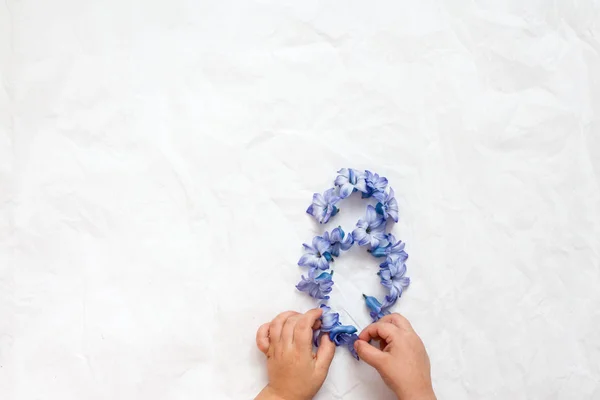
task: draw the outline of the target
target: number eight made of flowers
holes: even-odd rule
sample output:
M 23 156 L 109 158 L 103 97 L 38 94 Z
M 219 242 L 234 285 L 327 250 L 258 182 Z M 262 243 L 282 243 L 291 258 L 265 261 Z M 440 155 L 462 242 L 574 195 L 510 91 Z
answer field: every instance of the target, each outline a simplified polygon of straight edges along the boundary
M 390 313 L 390 309 L 410 283 L 410 279 L 405 277 L 408 254 L 404 251 L 405 244 L 395 238 L 393 234 L 385 232 L 388 219 L 398 222 L 398 204 L 395 198 L 393 189 L 389 187 L 387 179 L 369 171 L 362 171 L 344 168 L 339 170 L 334 187 L 321 194 L 315 193 L 311 204 L 306 211 L 320 223 L 325 224 L 338 213 L 337 203 L 355 192 L 361 192 L 362 198 L 373 198 L 377 200 L 376 206 L 367 205 L 366 215 L 358 221 L 354 230 L 346 233 L 340 226 L 320 236 L 314 237 L 311 244 L 303 244 L 306 253 L 300 258 L 298 265 L 309 268 L 306 276 L 302 275 L 301 280 L 296 287 L 321 302 L 320 306 L 323 310 L 321 327 L 314 332 L 314 345 L 318 346 L 320 334 L 327 333 L 336 346 L 346 346 L 354 357 L 358 359 L 353 343 L 358 339 L 356 326 L 342 324 L 338 313 L 333 312 L 326 304 L 333 285 L 333 271 L 329 268 L 336 257 L 356 244 L 367 247 L 367 251 L 374 257 L 385 259 L 380 265 L 378 274 L 381 284 L 387 289 L 387 294 L 382 302 L 371 296 L 363 295 L 367 307 L 374 322 Z

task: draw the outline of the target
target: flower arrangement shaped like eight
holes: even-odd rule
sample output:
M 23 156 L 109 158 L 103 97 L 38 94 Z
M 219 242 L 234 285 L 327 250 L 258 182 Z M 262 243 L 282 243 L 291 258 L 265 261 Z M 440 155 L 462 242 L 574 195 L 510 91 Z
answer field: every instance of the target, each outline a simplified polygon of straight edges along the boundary
M 325 224 L 339 212 L 338 203 L 356 192 L 360 192 L 363 199 L 375 199 L 378 203 L 367 205 L 365 216 L 358 221 L 354 230 L 347 234 L 340 226 L 319 236 L 315 236 L 310 244 L 304 244 L 305 254 L 300 258 L 298 265 L 308 268 L 307 276 L 303 275 L 295 288 L 322 302 L 329 300 L 334 284 L 331 266 L 342 251 L 348 251 L 355 243 L 366 248 L 375 258 L 385 258 L 378 272 L 381 284 L 387 292 L 383 302 L 372 296 L 362 295 L 373 322 L 390 313 L 390 309 L 410 284 L 410 279 L 405 276 L 408 255 L 405 251 L 405 243 L 396 239 L 394 235 L 386 232 L 388 219 L 399 222 L 399 206 L 392 188 L 388 186 L 388 179 L 370 171 L 360 171 L 349 168 L 339 169 L 334 187 L 327 190 L 322 194 L 314 193 L 312 204 L 306 210 L 321 224 Z M 319 306 L 323 309 L 320 328 L 314 331 L 314 343 L 317 347 L 320 335 L 327 333 L 336 346 L 344 346 L 358 359 L 353 343 L 358 339 L 356 326 L 342 325 L 339 314 L 332 311 L 330 307 L 323 303 Z

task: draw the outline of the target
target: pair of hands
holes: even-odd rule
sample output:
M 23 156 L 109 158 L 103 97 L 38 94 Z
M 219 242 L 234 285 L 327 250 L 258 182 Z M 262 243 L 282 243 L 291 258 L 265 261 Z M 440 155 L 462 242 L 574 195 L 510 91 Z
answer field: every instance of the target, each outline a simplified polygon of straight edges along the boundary
M 256 340 L 258 348 L 267 356 L 269 383 L 256 398 L 256 400 L 308 400 L 313 398 L 322 386 L 326 377 L 335 352 L 335 346 L 327 335 L 323 335 L 317 352 L 313 354 L 312 331 L 320 326 L 321 309 L 314 309 L 302 314 L 291 311 L 280 314 L 272 321 L 261 326 L 258 330 Z M 355 343 L 355 348 L 360 358 L 377 370 L 387 385 L 400 400 L 434 400 L 435 396 L 432 388 L 429 359 L 422 341 L 413 329 L 407 319 L 398 314 L 391 314 L 370 325 L 360 333 L 359 338 Z M 379 347 L 375 347 L 370 344 L 371 340 L 379 341 Z

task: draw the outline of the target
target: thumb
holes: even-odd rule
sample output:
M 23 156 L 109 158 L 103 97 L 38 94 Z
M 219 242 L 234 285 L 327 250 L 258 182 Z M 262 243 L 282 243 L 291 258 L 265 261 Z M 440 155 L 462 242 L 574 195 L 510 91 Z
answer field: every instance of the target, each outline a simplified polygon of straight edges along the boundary
M 355 348 L 360 358 L 368 364 L 377 369 L 382 363 L 385 357 L 385 353 L 363 340 L 357 340 L 355 343 Z
M 317 367 L 327 371 L 329 368 L 333 359 L 336 347 L 334 343 L 330 339 L 328 334 L 324 334 L 321 338 L 319 346 L 317 352 L 316 357 L 316 361 Z

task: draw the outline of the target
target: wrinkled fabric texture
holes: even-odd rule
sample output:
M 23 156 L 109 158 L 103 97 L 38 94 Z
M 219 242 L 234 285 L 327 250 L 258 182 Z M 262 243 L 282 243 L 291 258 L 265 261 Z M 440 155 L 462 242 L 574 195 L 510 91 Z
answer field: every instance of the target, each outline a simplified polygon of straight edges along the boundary
M 301 244 L 339 225 L 349 233 L 366 209 L 359 192 L 338 203 L 340 212 L 322 227 L 305 212 L 314 194 L 332 186 L 341 167 L 374 171 L 387 178 L 398 199 L 399 221 L 390 228 L 410 256 L 406 263 L 411 283 L 391 311 L 403 312 L 422 337 L 431 359 L 434 386 L 440 399 L 600 399 L 600 110 L 600 21 L 597 1 L 380 1 L 254 1 L 8 0 L 0 3 L 0 398 L 4 400 L 193 399 L 251 399 L 266 382 L 265 359 L 253 344 L 257 327 L 287 309 L 304 311 L 318 303 L 294 287 L 306 270 L 296 265 L 303 252 Z M 345 324 L 363 328 L 371 321 L 361 293 L 383 299 L 378 262 L 364 247 L 354 246 L 334 263 L 335 282 L 329 303 Z M 392 399 L 377 373 L 339 348 L 319 399 Z

